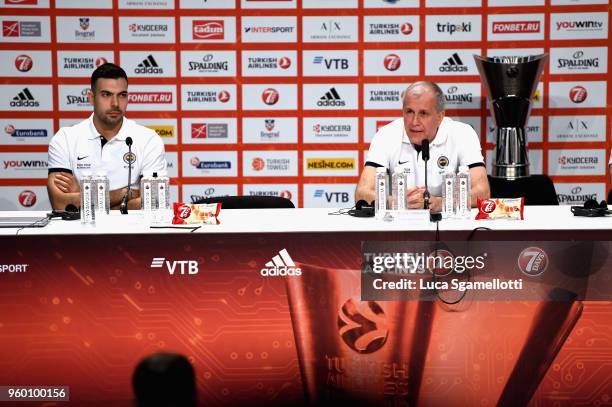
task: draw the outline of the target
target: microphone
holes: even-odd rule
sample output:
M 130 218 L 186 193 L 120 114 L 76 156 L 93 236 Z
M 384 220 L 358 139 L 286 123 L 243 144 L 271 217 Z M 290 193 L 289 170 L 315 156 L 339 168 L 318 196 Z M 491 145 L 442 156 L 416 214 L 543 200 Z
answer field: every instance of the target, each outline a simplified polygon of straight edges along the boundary
M 131 147 L 133 142 L 132 138 L 128 136 L 126 139 L 126 144 L 128 147 L 128 183 L 127 190 L 120 204 L 120 210 L 121 214 L 128 214 L 128 209 L 127 207 L 129 196 L 131 189 L 131 182 L 132 158 Z
M 421 156 L 425 163 L 425 190 L 423 194 L 424 205 L 424 209 L 429 209 L 430 201 L 430 194 L 428 190 L 428 178 L 427 163 L 430 157 L 429 150 L 429 140 L 423 139 L 421 146 Z

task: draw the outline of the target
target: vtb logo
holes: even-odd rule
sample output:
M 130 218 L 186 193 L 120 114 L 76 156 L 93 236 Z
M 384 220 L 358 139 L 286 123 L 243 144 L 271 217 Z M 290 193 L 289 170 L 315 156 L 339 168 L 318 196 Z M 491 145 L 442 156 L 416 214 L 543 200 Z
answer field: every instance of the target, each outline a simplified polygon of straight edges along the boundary
M 199 265 L 197 261 L 193 260 L 174 260 L 176 261 L 167 260 L 164 258 L 153 258 L 150 268 L 162 268 L 165 266 L 170 275 L 175 275 L 176 271 L 180 271 L 180 275 L 193 275 L 198 274 L 199 270 Z

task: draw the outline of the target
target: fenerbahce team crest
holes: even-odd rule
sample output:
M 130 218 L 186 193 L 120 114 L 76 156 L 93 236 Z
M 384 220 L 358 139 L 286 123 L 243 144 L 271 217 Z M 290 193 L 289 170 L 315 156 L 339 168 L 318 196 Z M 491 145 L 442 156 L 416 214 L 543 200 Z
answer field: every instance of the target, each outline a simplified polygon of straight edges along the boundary
M 136 160 L 136 155 L 133 153 L 128 152 L 123 155 L 123 161 L 127 164 L 133 164 Z
M 449 159 L 445 156 L 440 156 L 437 161 L 437 164 L 440 169 L 442 169 L 446 168 L 449 164 Z

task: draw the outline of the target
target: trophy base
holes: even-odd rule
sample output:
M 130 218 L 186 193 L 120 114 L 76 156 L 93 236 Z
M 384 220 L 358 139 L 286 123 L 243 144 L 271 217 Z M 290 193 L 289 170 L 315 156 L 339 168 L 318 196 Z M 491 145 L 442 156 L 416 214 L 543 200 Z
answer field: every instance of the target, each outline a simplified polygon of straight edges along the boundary
M 497 178 L 503 178 L 509 180 L 528 177 L 530 176 L 529 168 L 529 164 L 515 165 L 503 165 L 493 164 L 493 167 L 491 176 Z

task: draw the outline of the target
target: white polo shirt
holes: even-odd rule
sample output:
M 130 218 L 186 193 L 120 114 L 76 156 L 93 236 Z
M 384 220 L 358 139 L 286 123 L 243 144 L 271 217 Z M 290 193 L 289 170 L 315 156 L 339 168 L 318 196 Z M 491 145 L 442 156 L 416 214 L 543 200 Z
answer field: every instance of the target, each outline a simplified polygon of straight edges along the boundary
M 48 164 L 49 172 L 63 171 L 71 173 L 76 177 L 77 181 L 81 179 L 85 171 L 95 172 L 101 170 L 106 170 L 111 190 L 127 187 L 129 156 L 126 140 L 128 136 L 133 139 L 132 150 L 133 157 L 131 178 L 132 188 L 139 188 L 139 180 L 143 171 L 165 171 L 167 166 L 163 142 L 156 132 L 138 124 L 124 117 L 121 129 L 115 137 L 109 141 L 102 148 L 101 135 L 93 125 L 93 113 L 89 118 L 73 126 L 61 128 L 50 141 L 48 153 Z
M 443 175 L 449 168 L 456 172 L 461 165 L 471 167 L 485 165 L 478 136 L 470 125 L 444 117 L 433 140 L 430 144 L 430 158 L 428 162 L 428 189 L 433 196 L 441 196 Z M 376 134 L 371 142 L 366 161 L 366 165 L 383 166 L 391 173 L 397 168 L 409 170 L 408 187 L 425 186 L 425 166 L 421 156 L 409 140 L 404 127 L 403 119 L 399 118 L 381 128 Z

